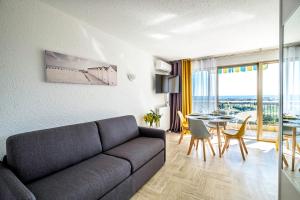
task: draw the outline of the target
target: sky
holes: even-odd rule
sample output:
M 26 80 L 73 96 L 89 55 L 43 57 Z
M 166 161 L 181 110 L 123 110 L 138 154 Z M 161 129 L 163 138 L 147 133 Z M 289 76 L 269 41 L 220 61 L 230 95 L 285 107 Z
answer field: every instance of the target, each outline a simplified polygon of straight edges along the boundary
M 219 74 L 219 96 L 238 96 L 253 95 L 257 95 L 257 71 L 246 71 L 248 72 L 225 73 Z M 267 69 L 263 70 L 263 95 L 279 95 L 279 66 L 277 62 L 273 64 L 269 64 Z

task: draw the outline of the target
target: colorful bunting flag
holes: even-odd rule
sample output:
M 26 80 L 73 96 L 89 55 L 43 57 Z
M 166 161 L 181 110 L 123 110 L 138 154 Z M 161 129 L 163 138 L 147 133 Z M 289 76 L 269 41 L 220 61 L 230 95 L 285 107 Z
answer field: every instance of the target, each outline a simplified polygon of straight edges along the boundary
M 256 71 L 257 69 L 257 65 L 248 65 L 246 66 L 234 67 L 218 68 L 218 71 L 217 69 L 218 74 L 227 73 L 236 73 L 241 72 L 252 71 Z M 268 68 L 268 66 L 267 65 L 263 65 L 263 68 L 264 70 Z
M 268 65 L 266 64 L 263 65 L 263 70 L 264 70 L 268 69 Z

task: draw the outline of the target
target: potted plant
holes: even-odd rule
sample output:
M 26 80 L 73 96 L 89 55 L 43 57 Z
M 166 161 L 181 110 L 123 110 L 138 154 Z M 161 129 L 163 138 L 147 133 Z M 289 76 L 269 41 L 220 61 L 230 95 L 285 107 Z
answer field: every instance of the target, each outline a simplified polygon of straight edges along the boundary
M 157 127 L 158 125 L 161 117 L 162 116 L 152 110 L 150 110 L 150 112 L 144 115 L 144 120 L 147 124 L 148 122 L 151 128 L 152 127 L 154 122 L 156 125 Z

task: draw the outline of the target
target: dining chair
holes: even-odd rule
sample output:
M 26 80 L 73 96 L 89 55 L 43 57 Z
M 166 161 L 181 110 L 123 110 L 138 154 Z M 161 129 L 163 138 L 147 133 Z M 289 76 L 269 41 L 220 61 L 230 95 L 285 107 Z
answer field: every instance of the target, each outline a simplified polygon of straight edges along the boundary
M 295 159 L 296 147 L 299 152 L 300 152 L 300 147 L 297 143 L 297 136 L 300 136 L 300 132 L 298 131 L 296 127 L 295 128 L 283 126 L 283 142 L 285 139 L 286 143 L 286 147 L 289 151 L 289 141 L 291 138 L 292 142 L 292 171 L 294 171 L 295 165 Z M 288 162 L 285 160 L 283 160 L 283 161 L 287 167 L 288 166 Z
M 215 152 L 214 150 L 210 139 L 211 135 L 207 129 L 203 121 L 199 119 L 189 119 L 189 126 L 191 134 L 191 138 L 189 147 L 187 155 L 191 155 L 190 154 L 195 142 L 197 142 L 196 145 L 196 150 L 198 150 L 199 139 L 200 140 L 202 141 L 203 153 L 203 157 L 204 161 L 206 161 L 205 144 L 206 140 L 210 146 L 211 152 L 215 157 Z
M 177 111 L 177 113 L 180 119 L 180 125 L 181 129 L 180 136 L 178 144 L 180 144 L 182 140 L 184 135 L 188 133 L 189 133 L 189 127 L 188 123 L 186 119 L 183 115 L 181 111 Z
M 223 131 L 223 133 L 225 136 L 225 143 L 223 147 L 222 154 L 223 155 L 225 151 L 229 146 L 231 138 L 232 139 L 237 139 L 239 143 L 239 145 L 243 160 L 245 160 L 244 150 L 247 155 L 248 153 L 248 151 L 243 138 L 245 134 L 246 130 L 247 122 L 251 116 L 247 116 L 243 122 L 241 126 L 238 130 L 234 129 L 227 129 Z

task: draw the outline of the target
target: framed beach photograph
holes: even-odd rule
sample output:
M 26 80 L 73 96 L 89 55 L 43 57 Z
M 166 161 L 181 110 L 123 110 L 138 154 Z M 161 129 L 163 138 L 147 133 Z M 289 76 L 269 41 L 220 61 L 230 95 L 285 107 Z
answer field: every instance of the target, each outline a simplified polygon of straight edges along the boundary
M 86 84 L 93 85 L 102 85 L 117 86 L 117 66 L 101 62 L 69 55 L 64 54 L 56 52 L 46 50 L 45 53 L 46 77 L 46 82 L 59 83 Z

